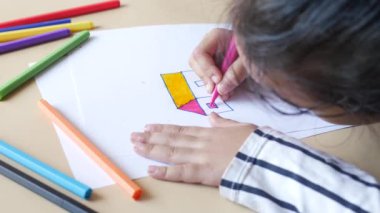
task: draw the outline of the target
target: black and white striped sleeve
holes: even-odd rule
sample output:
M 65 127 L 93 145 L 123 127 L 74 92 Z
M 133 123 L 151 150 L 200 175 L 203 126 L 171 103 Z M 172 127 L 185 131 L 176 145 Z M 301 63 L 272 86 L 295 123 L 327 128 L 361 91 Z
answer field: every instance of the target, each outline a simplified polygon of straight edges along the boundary
M 351 165 L 327 154 L 314 150 L 296 139 L 292 138 L 268 128 L 259 128 L 250 135 L 224 173 L 220 186 L 220 194 L 230 200 L 238 203 L 258 212 L 311 212 L 380 212 L 380 186 L 375 179 L 366 173 Z

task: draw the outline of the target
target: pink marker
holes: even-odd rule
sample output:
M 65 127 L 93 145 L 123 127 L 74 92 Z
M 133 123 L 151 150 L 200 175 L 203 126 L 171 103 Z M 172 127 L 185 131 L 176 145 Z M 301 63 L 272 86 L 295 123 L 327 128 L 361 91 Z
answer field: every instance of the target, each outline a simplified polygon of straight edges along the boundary
M 222 63 L 222 66 L 221 69 L 223 75 L 237 58 L 238 57 L 238 53 L 236 47 L 236 42 L 234 37 L 232 36 L 231 40 L 230 41 L 228 49 Z M 209 106 L 213 108 L 215 108 L 216 107 L 215 102 L 216 99 L 219 95 L 216 86 L 215 86 Z

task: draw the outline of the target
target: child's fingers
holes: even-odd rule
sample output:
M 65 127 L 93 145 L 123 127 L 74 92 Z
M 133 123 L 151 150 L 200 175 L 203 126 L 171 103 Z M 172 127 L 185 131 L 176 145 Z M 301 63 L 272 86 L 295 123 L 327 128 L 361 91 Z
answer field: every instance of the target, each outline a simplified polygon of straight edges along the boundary
M 227 94 L 231 92 L 237 87 L 247 78 L 248 74 L 243 65 L 241 58 L 238 58 L 231 66 L 226 72 L 223 77 L 219 84 L 217 86 L 218 92 L 222 95 Z
M 185 126 L 174 125 L 164 124 L 147 124 L 145 127 L 145 131 L 148 132 L 158 132 L 169 133 L 185 135 L 195 135 L 193 134 L 200 135 L 204 135 L 202 134 L 206 131 L 205 128 L 201 127 Z
M 240 125 L 242 124 L 238 122 L 230 119 L 226 119 L 213 112 L 209 115 L 209 120 L 212 127 L 226 127 Z
M 253 124 L 245 123 L 238 122 L 230 119 L 226 119 L 217 114 L 213 112 L 209 116 L 209 120 L 212 127 L 224 127 L 241 126 L 246 126 L 255 129 L 257 128 L 257 126 Z
M 204 83 L 205 86 L 208 93 L 211 93 L 215 85 L 212 80 L 211 78 L 212 74 L 213 71 L 211 71 L 208 69 L 202 68 L 193 58 L 193 56 L 190 61 L 190 65 L 193 70 Z
M 227 101 L 233 94 L 234 91 L 230 91 L 232 92 L 226 94 L 220 95 L 219 96 L 223 101 Z
M 190 60 L 190 65 L 195 72 L 204 82 L 206 86 L 207 92 L 211 93 L 215 85 L 215 83 L 219 82 L 221 78 L 221 72 L 217 66 L 216 66 L 212 56 L 207 53 L 203 52 L 200 51 L 202 50 L 195 50 Z
M 207 91 L 211 93 L 214 87 L 214 85 L 220 81 L 222 77 L 222 74 L 220 70 L 217 66 L 214 59 L 215 54 L 217 50 L 221 40 L 226 40 L 231 36 L 231 31 L 224 29 L 214 29 L 206 34 L 199 45 L 195 49 L 192 54 L 190 58 L 189 63 L 192 68 L 203 81 L 206 85 Z
M 221 78 L 221 73 L 220 69 L 216 66 L 213 56 L 214 53 L 208 52 L 208 50 L 203 48 L 199 48 L 195 49 L 190 60 L 190 65 L 194 70 L 197 74 L 198 76 L 202 77 L 206 77 L 211 80 L 215 83 L 219 82 Z
M 153 144 L 144 143 L 136 142 L 134 147 L 135 151 L 140 155 L 146 158 L 166 163 L 172 163 L 176 164 L 187 163 L 196 163 L 200 160 L 194 152 L 195 150 L 193 149 L 174 146 L 159 145 Z
M 131 141 L 134 143 L 139 143 L 137 142 L 143 143 L 159 145 L 174 146 L 178 147 L 191 148 L 195 148 L 199 147 L 199 143 L 197 143 L 197 141 L 198 137 L 187 135 L 182 135 L 174 133 L 156 132 L 147 132 L 141 133 L 135 132 L 131 134 Z
M 182 164 L 180 165 L 172 166 L 168 167 L 152 166 L 149 167 L 148 172 L 151 177 L 162 180 L 179 182 L 194 183 L 202 183 L 203 179 L 202 174 L 200 166 L 195 164 Z

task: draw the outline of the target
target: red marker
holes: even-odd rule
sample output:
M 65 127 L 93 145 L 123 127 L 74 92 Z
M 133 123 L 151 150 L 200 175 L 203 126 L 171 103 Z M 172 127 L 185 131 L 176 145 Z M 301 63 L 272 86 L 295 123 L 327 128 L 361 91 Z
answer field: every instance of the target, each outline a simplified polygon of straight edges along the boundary
M 110 1 L 106 1 L 89 5 L 82 6 L 69 9 L 65 9 L 65 10 L 47 13 L 19 19 L 15 20 L 8 21 L 0 23 L 0 28 L 4 28 L 16 26 L 29 24 L 53 20 L 73 17 L 86 14 L 102 11 L 106 10 L 120 7 L 120 1 L 118 0 L 114 0 Z
M 223 75 L 238 57 L 238 54 L 236 46 L 236 42 L 234 37 L 232 37 L 230 41 L 228 49 L 222 63 L 222 66 L 221 69 Z M 212 108 L 214 108 L 216 107 L 215 102 L 216 99 L 219 95 L 216 86 L 215 86 L 209 106 Z

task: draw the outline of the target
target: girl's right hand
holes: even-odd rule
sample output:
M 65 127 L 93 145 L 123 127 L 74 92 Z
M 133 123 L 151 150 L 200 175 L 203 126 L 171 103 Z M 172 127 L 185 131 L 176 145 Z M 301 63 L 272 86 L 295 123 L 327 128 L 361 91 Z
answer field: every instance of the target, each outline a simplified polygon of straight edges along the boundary
M 226 29 L 216 28 L 209 32 L 205 36 L 201 42 L 196 48 L 193 52 L 191 57 L 189 63 L 192 68 L 197 74 L 204 82 L 207 90 L 210 94 L 214 89 L 216 84 L 218 92 L 223 100 L 225 100 L 229 98 L 233 90 L 243 82 L 247 78 L 248 74 L 243 64 L 241 56 L 233 63 L 227 72 L 223 75 L 221 71 L 217 66 L 215 62 L 214 57 L 218 49 L 224 42 L 228 43 L 230 40 L 232 35 L 232 31 Z

